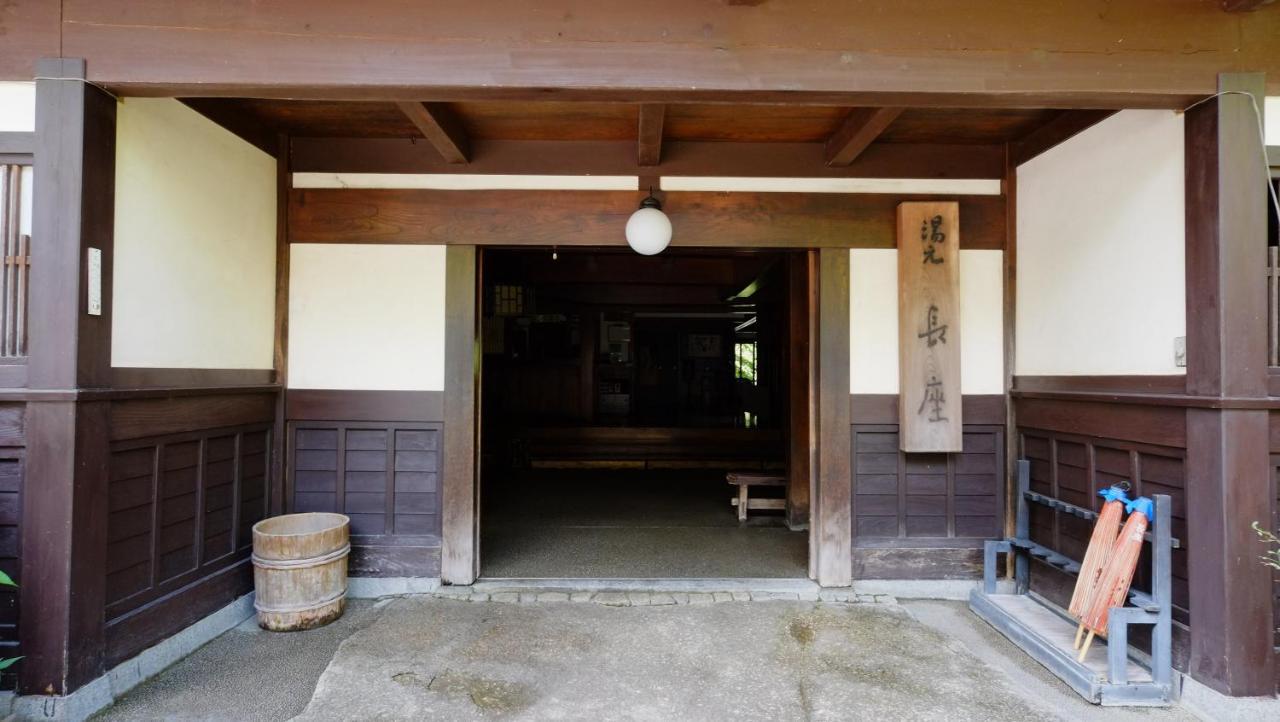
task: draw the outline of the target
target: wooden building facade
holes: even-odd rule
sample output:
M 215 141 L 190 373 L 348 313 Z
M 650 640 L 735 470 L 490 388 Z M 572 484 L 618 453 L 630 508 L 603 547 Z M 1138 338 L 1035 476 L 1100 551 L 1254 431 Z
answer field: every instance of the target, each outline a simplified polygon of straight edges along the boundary
M 1276 693 L 1280 584 L 1261 563 L 1251 523 L 1280 519 L 1280 340 L 1267 189 L 1280 164 L 1280 128 L 1258 135 L 1280 112 L 1280 6 L 1134 0 L 1109 8 L 1000 8 L 990 26 L 973 28 L 970 3 L 884 4 L 874 23 L 861 10 L 802 0 L 533 7 L 516 2 L 422 8 L 373 1 L 355 18 L 340 2 L 213 3 L 17 2 L 0 14 L 0 159 L 7 212 L 0 347 L 0 566 L 21 584 L 0 610 L 2 641 L 21 652 L 20 693 L 66 695 L 251 590 L 250 526 L 286 511 L 339 510 L 353 517 L 353 575 L 472 583 L 478 576 L 486 285 L 496 248 L 613 252 L 617 267 L 591 266 L 601 285 L 639 284 L 654 265 L 626 254 L 622 227 L 651 187 L 674 226 L 672 251 L 777 253 L 784 292 L 775 372 L 787 390 L 777 433 L 723 434 L 726 455 L 772 443 L 786 463 L 788 520 L 809 526 L 809 576 L 826 587 L 868 579 L 977 579 L 983 542 L 1009 531 L 1012 461 L 1031 459 L 1033 490 L 1095 509 L 1094 489 L 1116 479 L 1174 498 L 1175 661 L 1188 675 L 1229 695 Z M 898 304 L 899 204 L 955 202 L 958 214 L 961 447 L 951 452 L 901 451 Z M 1067 514 L 1034 517 L 1034 534 L 1062 549 L 1082 551 L 1089 531 Z M 705 445 L 714 435 L 615 438 L 601 431 L 545 445 Z M 589 418 L 601 408 L 584 360 L 555 399 Z M 1033 570 L 1033 587 L 1060 597 L 1065 581 L 1047 566 Z M 730 273 L 728 255 L 704 261 L 700 275 Z

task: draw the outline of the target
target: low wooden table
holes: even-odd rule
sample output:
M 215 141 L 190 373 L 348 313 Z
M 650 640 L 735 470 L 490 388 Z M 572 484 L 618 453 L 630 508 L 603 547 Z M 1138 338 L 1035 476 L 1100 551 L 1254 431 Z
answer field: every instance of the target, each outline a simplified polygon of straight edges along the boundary
M 731 505 L 736 506 L 739 522 L 746 521 L 749 509 L 757 509 L 781 510 L 785 508 L 785 499 L 751 499 L 749 493 L 752 486 L 766 486 L 777 487 L 786 485 L 786 479 L 782 476 L 756 472 L 729 472 L 726 477 L 729 484 L 734 485 L 738 487 L 737 497 L 731 498 Z

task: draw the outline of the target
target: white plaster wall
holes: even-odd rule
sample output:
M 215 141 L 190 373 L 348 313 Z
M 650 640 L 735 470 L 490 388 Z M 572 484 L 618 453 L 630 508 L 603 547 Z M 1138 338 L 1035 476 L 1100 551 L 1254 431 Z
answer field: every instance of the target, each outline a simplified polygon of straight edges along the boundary
M 1266 145 L 1270 146 L 1280 146 L 1280 96 L 1275 97 L 1267 97 L 1265 100 L 1265 108 L 1264 112 Z
M 1017 244 L 1016 374 L 1025 375 L 1177 374 L 1186 372 L 1174 364 L 1174 339 L 1185 334 L 1183 117 L 1168 111 L 1123 111 L 1021 166 L 1018 171 Z
M 0 81 L 0 131 L 9 132 L 32 132 L 35 126 L 35 83 L 30 82 Z
M 291 248 L 288 385 L 292 388 L 365 390 L 444 390 L 445 246 L 294 244 Z
M 131 98 L 118 106 L 116 177 L 112 364 L 121 367 L 228 368 L 269 368 L 273 367 L 276 224 L 276 160 L 174 100 Z
M 850 391 L 855 394 L 895 394 L 899 393 L 897 251 L 892 249 L 852 249 L 850 253 Z M 963 394 L 1004 394 L 1003 343 L 1003 256 L 1002 251 L 962 250 L 960 254 L 961 360 L 961 385 Z

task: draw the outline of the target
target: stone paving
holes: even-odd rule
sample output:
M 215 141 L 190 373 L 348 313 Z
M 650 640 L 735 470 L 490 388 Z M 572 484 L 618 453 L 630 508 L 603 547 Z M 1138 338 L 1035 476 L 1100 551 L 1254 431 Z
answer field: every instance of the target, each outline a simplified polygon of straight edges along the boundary
M 776 591 L 708 591 L 704 592 L 594 591 L 553 590 L 523 591 L 519 590 L 486 592 L 473 590 L 468 587 L 443 587 L 431 595 L 438 598 L 472 602 L 520 603 L 591 603 L 613 607 L 631 607 L 710 604 L 727 602 L 768 601 L 799 601 L 841 603 L 897 603 L 896 599 L 890 595 L 874 594 L 858 594 L 850 590 Z
M 722 590 L 515 588 L 489 583 L 475 588 L 443 588 L 434 593 L 354 601 L 342 619 L 318 630 L 283 634 L 263 632 L 249 620 L 129 693 L 100 717 L 115 720 L 418 720 L 655 720 L 883 720 L 1135 722 L 1193 719 L 1185 709 L 1105 709 L 1090 705 L 957 602 L 899 602 L 889 595 L 858 594 L 850 590 Z

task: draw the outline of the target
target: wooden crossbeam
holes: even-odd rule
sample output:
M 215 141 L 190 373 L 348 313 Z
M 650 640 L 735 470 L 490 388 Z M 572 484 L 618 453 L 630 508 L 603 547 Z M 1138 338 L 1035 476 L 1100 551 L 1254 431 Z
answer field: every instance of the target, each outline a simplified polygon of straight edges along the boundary
M 469 147 L 469 140 L 461 123 L 453 113 L 442 103 L 404 102 L 396 102 L 397 106 L 416 127 L 447 163 L 459 164 L 468 163 Z
M 638 148 L 637 163 L 641 166 L 657 166 L 660 162 L 663 134 L 663 128 L 666 106 L 662 104 L 642 104 L 639 110 L 638 133 Z
M 1071 138 L 1090 127 L 1118 112 L 1114 110 L 1066 110 L 1055 116 L 1045 123 L 1021 138 L 1009 144 L 1010 159 L 1015 166 L 1020 165 Z
M 904 108 L 890 107 L 878 108 L 855 108 L 846 116 L 841 126 L 826 143 L 825 156 L 826 165 L 834 167 L 849 166 L 901 113 Z

